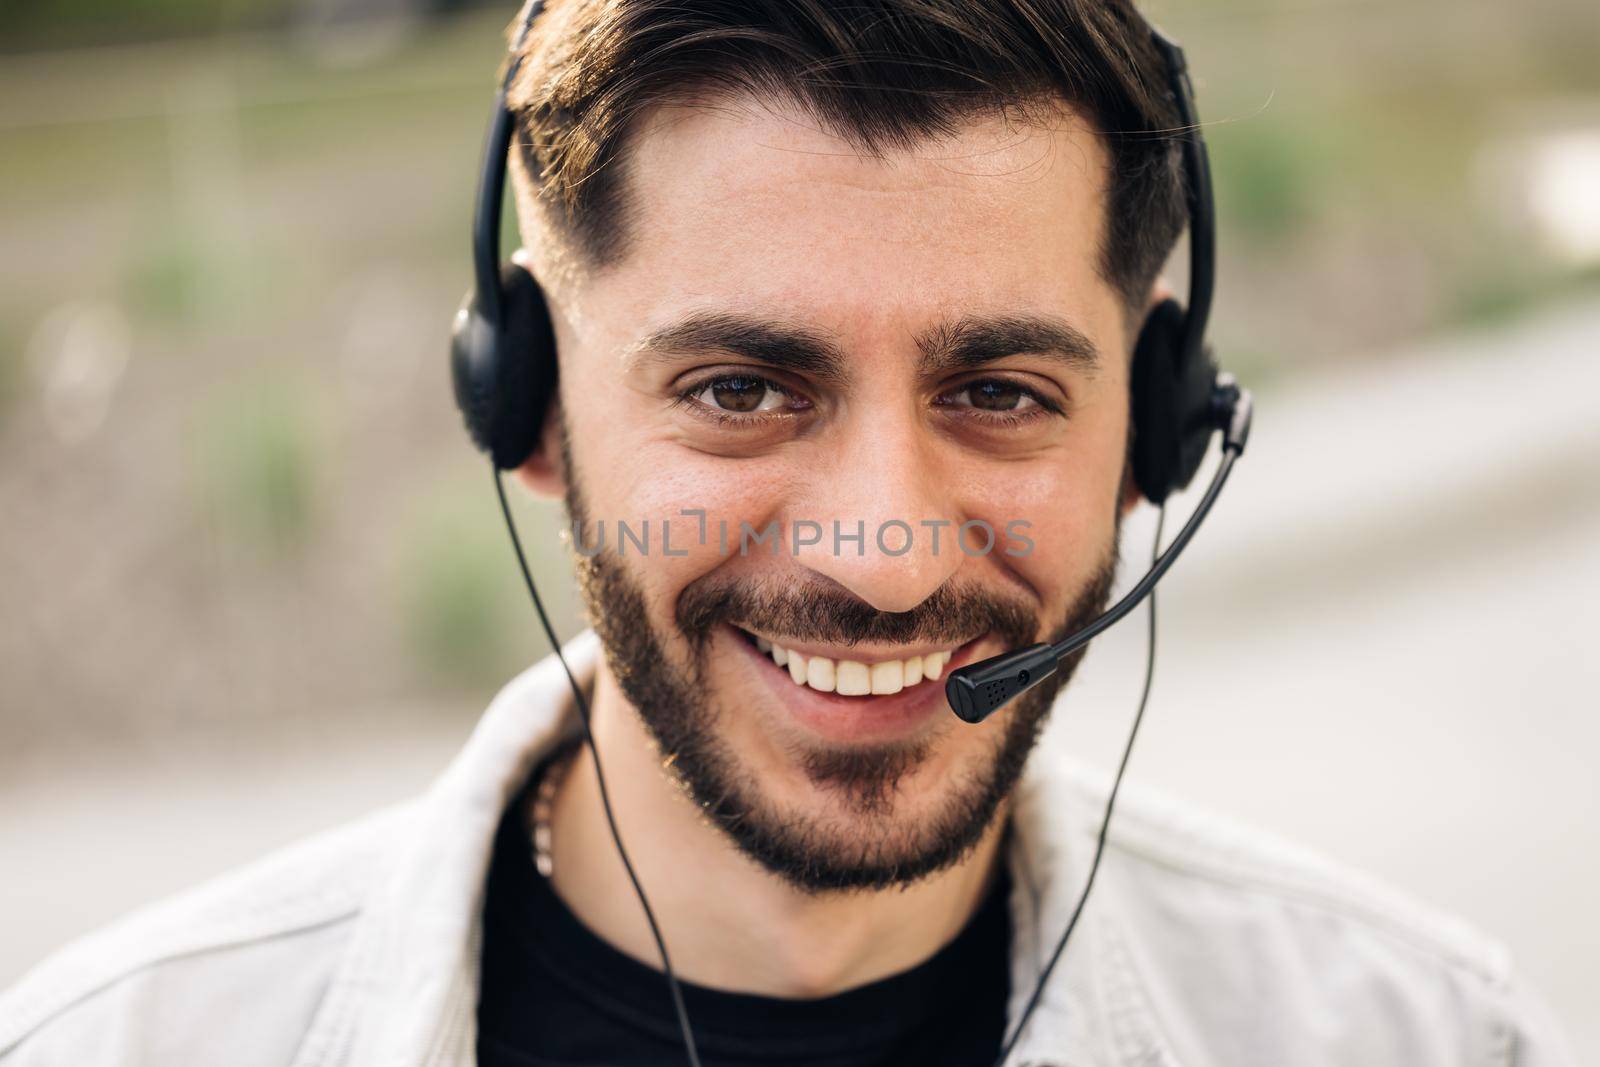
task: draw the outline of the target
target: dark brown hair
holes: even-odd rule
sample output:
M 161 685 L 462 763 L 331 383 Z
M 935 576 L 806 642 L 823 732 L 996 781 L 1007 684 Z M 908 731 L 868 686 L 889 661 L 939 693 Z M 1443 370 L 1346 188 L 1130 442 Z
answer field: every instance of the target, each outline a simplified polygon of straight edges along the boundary
M 1181 167 L 1173 130 L 1179 121 L 1168 93 L 1163 62 L 1140 15 L 1124 0 L 553 0 L 535 24 L 510 95 L 522 165 L 540 209 L 589 264 L 604 266 L 625 252 L 628 199 L 620 165 L 634 121 L 652 106 L 710 91 L 788 97 L 807 110 L 825 129 L 874 154 L 952 133 L 974 113 L 996 109 L 1027 114 L 1043 102 L 1066 101 L 1092 121 L 1106 140 L 1110 162 L 1107 230 L 1099 270 L 1133 310 L 1141 310 L 1147 291 L 1186 222 Z

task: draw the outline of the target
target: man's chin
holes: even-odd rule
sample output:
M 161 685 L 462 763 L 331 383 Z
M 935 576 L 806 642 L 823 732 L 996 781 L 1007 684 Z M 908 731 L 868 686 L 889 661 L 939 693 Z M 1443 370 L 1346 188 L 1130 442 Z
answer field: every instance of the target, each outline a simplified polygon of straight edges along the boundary
M 1048 696 L 1030 693 L 981 731 L 958 731 L 954 718 L 932 734 L 884 742 L 839 744 L 808 737 L 781 740 L 760 723 L 762 716 L 745 705 L 711 709 L 698 703 L 682 716 L 667 713 L 669 704 L 629 694 L 672 771 L 705 816 L 747 857 L 795 888 L 809 893 L 889 889 L 915 883 L 963 861 L 978 846 L 1020 775 L 1048 705 Z
M 980 844 L 1014 783 L 1034 733 L 1031 725 L 1015 733 L 1000 721 L 982 735 L 941 728 L 932 735 L 885 742 L 839 744 L 808 737 L 801 743 L 754 736 L 757 716 L 747 714 L 738 727 L 710 731 L 720 743 L 682 748 L 670 765 L 699 805 L 740 851 L 794 887 L 807 892 L 884 889 L 909 885 L 963 861 Z
M 922 787 L 928 778 L 926 755 L 916 747 L 896 746 L 814 752 L 803 769 L 811 799 L 791 804 L 766 796 L 736 795 L 713 817 L 743 853 L 796 888 L 809 892 L 886 889 L 908 885 L 959 863 L 978 845 L 996 815 L 1001 797 L 983 788 L 970 788 L 971 779 L 947 779 L 940 793 L 926 792 Z

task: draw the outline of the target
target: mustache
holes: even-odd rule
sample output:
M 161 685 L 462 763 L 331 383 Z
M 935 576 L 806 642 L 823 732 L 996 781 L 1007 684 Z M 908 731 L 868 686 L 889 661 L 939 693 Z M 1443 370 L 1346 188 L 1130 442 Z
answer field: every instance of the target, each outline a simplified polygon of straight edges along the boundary
M 798 587 L 792 583 L 760 583 L 710 574 L 686 588 L 677 599 L 675 623 L 699 653 L 717 626 L 723 623 L 803 641 L 850 646 L 862 643 L 908 643 L 959 644 L 993 631 L 1011 648 L 1031 643 L 1037 629 L 1038 607 L 1019 595 L 1005 594 L 969 583 L 942 585 L 916 607 L 904 612 L 883 612 L 821 577 Z

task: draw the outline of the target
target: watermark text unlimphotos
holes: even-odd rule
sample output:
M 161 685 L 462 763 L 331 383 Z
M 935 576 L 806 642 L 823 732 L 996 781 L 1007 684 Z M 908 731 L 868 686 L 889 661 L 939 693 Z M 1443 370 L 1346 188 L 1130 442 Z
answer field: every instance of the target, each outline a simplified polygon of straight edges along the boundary
M 571 526 L 571 544 L 579 555 L 590 559 L 609 549 L 619 555 L 687 557 L 691 546 L 705 548 L 714 543 L 720 556 L 786 552 L 796 556 L 809 552 L 864 556 L 870 545 L 885 556 L 903 556 L 919 546 L 934 556 L 957 549 L 967 556 L 980 557 L 997 551 L 1011 557 L 1028 557 L 1035 545 L 1026 532 L 1033 525 L 1026 519 L 1010 519 L 997 527 L 983 518 L 957 522 L 951 519 L 885 520 L 870 528 L 865 520 L 848 521 L 835 519 L 827 523 L 806 519 L 792 520 L 786 534 L 778 519 L 759 526 L 741 520 L 735 527 L 726 519 L 709 522 L 705 509 L 682 509 L 677 519 L 594 520 L 590 531 L 575 519 Z

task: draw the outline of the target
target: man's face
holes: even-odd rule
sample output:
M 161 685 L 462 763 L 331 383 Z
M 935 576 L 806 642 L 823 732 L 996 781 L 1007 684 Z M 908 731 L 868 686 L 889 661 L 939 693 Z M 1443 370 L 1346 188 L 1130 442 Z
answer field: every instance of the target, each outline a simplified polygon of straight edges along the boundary
M 959 860 L 980 838 L 1015 780 L 1067 670 L 976 727 L 956 720 L 943 698 L 943 673 L 1011 647 L 1060 636 L 1104 606 L 1114 566 L 1128 420 L 1126 309 L 1097 270 L 1105 220 L 1106 154 L 1096 135 L 1064 110 L 1052 129 L 978 116 L 952 136 L 872 159 L 797 111 L 743 99 L 657 110 L 632 140 L 627 165 L 629 249 L 620 261 L 569 286 L 555 303 L 568 500 L 592 549 L 604 522 L 604 550 L 579 562 L 583 587 L 612 672 L 689 793 L 747 854 L 803 889 L 878 887 L 912 880 Z M 637 531 L 649 520 L 649 551 L 618 542 L 618 520 Z M 767 643 L 785 649 L 792 663 L 780 667 Z

